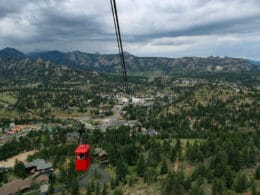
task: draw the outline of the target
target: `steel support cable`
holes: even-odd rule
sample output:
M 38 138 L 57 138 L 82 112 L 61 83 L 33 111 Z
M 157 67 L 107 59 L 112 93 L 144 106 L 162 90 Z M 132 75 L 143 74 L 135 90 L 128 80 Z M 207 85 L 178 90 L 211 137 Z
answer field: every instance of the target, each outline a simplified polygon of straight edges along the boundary
M 114 1 L 110 0 L 111 8 L 113 17 L 114 27 L 116 35 L 117 43 L 119 51 L 119 56 L 120 64 L 122 69 L 122 73 L 124 81 L 125 83 L 124 74 L 124 70 L 121 54 L 121 50 L 119 38 L 118 34 L 118 30 L 116 21 L 114 7 L 113 2 Z
M 121 63 L 122 71 L 124 82 L 125 90 L 127 94 L 128 89 L 127 91 L 127 81 L 125 65 L 124 60 L 122 44 L 121 40 L 121 36 L 120 32 L 119 23 L 117 17 L 118 15 L 117 14 L 115 1 L 111 0 L 110 0 L 112 12 L 113 16 L 114 24 L 116 35 L 118 45 L 120 61 Z
M 122 43 L 120 30 L 118 16 L 117 12 L 116 1 L 114 0 L 110 0 L 111 7 L 112 11 L 114 24 L 116 35 L 119 52 L 119 54 L 122 70 L 124 81 L 125 93 L 128 94 L 128 82 L 126 69 L 125 60 L 123 49 Z
M 117 24 L 118 32 L 119 39 L 121 51 L 121 55 L 123 64 L 123 68 L 124 74 L 125 79 L 126 91 L 128 90 L 127 87 L 128 89 L 127 83 L 128 85 L 126 70 L 125 61 L 123 49 L 121 36 L 118 17 L 117 11 L 116 2 L 117 1 L 113 0 L 115 9 L 114 11 L 115 11 L 116 20 Z

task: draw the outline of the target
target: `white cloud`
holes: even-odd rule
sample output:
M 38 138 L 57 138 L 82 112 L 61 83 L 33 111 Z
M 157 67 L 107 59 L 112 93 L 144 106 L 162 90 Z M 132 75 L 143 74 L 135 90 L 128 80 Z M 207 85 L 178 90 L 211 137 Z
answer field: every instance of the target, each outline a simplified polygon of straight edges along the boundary
M 222 35 L 224 36 L 219 36 L 217 39 L 217 41 L 228 42 L 236 42 L 240 40 L 236 35 Z

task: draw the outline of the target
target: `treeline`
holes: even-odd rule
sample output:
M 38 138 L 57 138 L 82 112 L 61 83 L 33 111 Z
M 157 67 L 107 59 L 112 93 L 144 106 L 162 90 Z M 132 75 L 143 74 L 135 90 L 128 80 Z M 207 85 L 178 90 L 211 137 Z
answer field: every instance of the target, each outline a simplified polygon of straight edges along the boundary
M 98 130 L 84 134 L 82 142 L 92 144 L 92 148 L 101 147 L 107 151 L 111 166 L 115 168 L 116 176 L 111 180 L 110 189 L 118 189 L 117 186 L 133 186 L 139 181 L 144 182 L 150 185 L 161 184 L 161 194 L 181 194 L 185 193 L 198 194 L 205 194 L 207 185 L 214 194 L 235 193 L 235 192 L 256 191 L 256 182 L 260 177 L 259 158 L 260 144 L 260 136 L 259 132 L 235 132 L 224 129 L 202 131 L 192 134 L 180 134 L 176 131 L 169 132 L 167 137 L 160 134 L 157 136 L 144 135 L 138 127 L 132 129 L 128 127 L 123 126 L 117 129 L 108 129 L 104 134 Z M 15 155 L 14 151 L 17 152 L 34 148 L 39 151 L 33 155 L 28 157 L 29 161 L 36 158 L 43 158 L 52 162 L 55 169 L 59 169 L 59 173 L 56 178 L 56 182 L 60 182 L 66 184 L 72 181 L 66 176 L 69 171 L 75 180 L 78 176 L 73 167 L 74 153 L 77 143 L 66 144 L 66 133 L 77 129 L 63 129 L 56 127 L 52 132 L 46 131 L 31 132 L 26 138 L 21 138 L 17 141 L 13 140 L 0 148 L 0 157 Z M 193 167 L 191 172 L 185 171 L 185 166 Z M 172 168 L 175 163 L 179 163 L 179 168 L 176 170 Z M 249 174 L 248 169 L 253 170 L 253 174 Z M 197 139 L 199 133 L 203 138 Z
M 15 155 L 19 154 L 19 153 L 33 149 L 33 142 L 31 142 L 30 138 L 26 137 L 20 137 L 18 140 L 14 138 L 10 141 L 1 146 L 0 147 L 0 160 L 4 160 Z
M 227 129 L 237 131 L 237 130 L 246 129 L 257 130 L 259 127 L 258 120 L 260 117 L 260 113 L 256 105 L 258 98 L 252 94 L 248 94 L 246 97 L 250 99 L 249 103 L 246 102 L 242 103 L 239 97 L 231 97 L 224 101 L 219 98 L 215 97 L 209 100 L 206 105 L 202 105 L 199 101 L 195 99 L 192 101 L 187 98 L 183 98 L 177 105 L 175 101 L 174 104 L 166 98 L 156 100 L 154 104 L 149 106 L 135 105 L 137 106 L 130 105 L 124 109 L 128 113 L 124 115 L 126 119 L 137 120 L 141 123 L 143 127 L 166 131 L 177 130 L 197 130 L 199 131 L 203 129 Z M 173 104 L 178 110 L 174 112 L 169 112 L 169 108 Z
M 13 106 L 19 113 L 23 113 L 29 110 L 33 110 L 33 112 L 41 114 L 44 116 L 50 115 L 51 111 L 56 108 L 58 108 L 66 111 L 71 110 L 76 110 L 80 112 L 87 112 L 89 107 L 97 107 L 97 108 L 101 105 L 105 105 L 109 106 L 110 111 L 115 104 L 115 100 L 95 94 L 93 91 L 88 91 L 73 89 L 51 91 L 47 90 L 46 91 L 42 90 L 32 89 L 24 89 L 17 92 L 17 101 Z
M 161 191 L 164 194 L 170 194 L 197 193 L 201 194 L 205 193 L 205 186 L 210 186 L 213 194 L 221 194 L 229 192 L 243 192 L 249 189 L 254 190 L 257 177 L 257 162 L 259 162 L 260 141 L 260 137 L 259 133 L 245 133 L 233 132 L 222 130 L 208 134 L 208 132 L 201 132 L 206 138 L 199 141 L 194 141 L 194 137 L 185 135 L 185 139 L 191 140 L 185 144 L 181 144 L 182 137 L 180 136 L 170 138 L 166 138 L 143 135 L 137 131 L 133 131 L 126 127 L 122 127 L 118 129 L 110 129 L 103 135 L 97 132 L 90 135 L 86 138 L 86 142 L 105 148 L 109 155 L 110 163 L 116 167 L 116 176 L 112 182 L 124 185 L 129 183 L 132 177 L 142 178 L 144 182 L 151 184 L 158 182 L 162 182 Z M 181 167 L 177 172 L 173 170 L 171 164 L 177 161 L 186 162 L 192 167 L 194 167 L 194 171 L 190 174 L 186 172 Z M 253 169 L 254 173 L 251 178 L 246 169 Z M 136 167 L 133 169 L 130 173 L 130 167 Z
M 66 134 L 76 129 L 72 128 L 62 128 L 57 125 L 52 126 L 53 130 L 54 131 L 50 131 L 44 127 L 43 126 L 41 130 L 33 130 L 31 131 L 25 136 L 14 137 L 14 138 L 4 144 L 0 146 L 0 160 L 4 160 L 25 151 L 33 150 L 34 149 L 43 152 L 43 154 L 45 153 L 44 149 L 49 147 L 47 146 L 53 146 L 53 147 L 58 144 L 65 144 L 66 142 Z M 59 120 L 61 121 L 55 121 L 61 123 L 66 127 L 69 123 L 71 126 L 71 124 L 75 125 L 74 121 L 69 120 L 67 121 L 63 121 Z M 49 155 L 45 156 L 42 155 L 42 157 L 47 157 L 47 159 Z

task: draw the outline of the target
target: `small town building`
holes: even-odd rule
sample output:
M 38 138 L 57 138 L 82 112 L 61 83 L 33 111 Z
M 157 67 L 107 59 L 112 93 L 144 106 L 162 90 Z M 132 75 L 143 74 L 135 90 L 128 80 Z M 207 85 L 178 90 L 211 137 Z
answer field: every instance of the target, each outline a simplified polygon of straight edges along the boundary
M 80 135 L 77 131 L 75 131 L 67 133 L 67 137 L 66 138 L 67 143 L 78 142 Z
M 26 163 L 25 166 L 27 172 L 33 173 L 37 172 L 42 173 L 48 173 L 52 171 L 52 164 L 50 163 L 46 163 L 44 159 L 37 159 L 31 162 Z
M 94 153 L 95 158 L 100 161 L 100 163 L 99 167 L 103 169 L 105 169 L 109 164 L 108 153 L 107 155 L 106 151 L 101 148 L 95 148 Z
M 104 150 L 101 148 L 96 148 L 94 151 L 94 155 L 98 160 L 103 161 L 107 161 L 108 159 L 108 155 L 105 150 Z
M 15 123 L 10 123 L 9 126 L 11 128 L 15 126 Z
M 3 195 L 15 194 L 19 192 L 23 192 L 22 193 L 26 192 L 30 190 L 32 181 L 30 180 L 32 179 L 28 178 L 23 180 L 21 179 L 16 179 L 6 184 L 0 188 L 0 194 Z
M 49 176 L 45 174 L 43 174 L 41 175 L 35 179 L 35 181 L 36 183 L 41 185 L 46 184 L 48 184 L 49 180 Z
M 22 131 L 22 127 L 17 125 L 16 125 L 9 130 L 12 131 L 18 132 Z
M 10 130 L 5 132 L 8 134 L 15 134 L 22 131 L 22 127 L 17 125 L 13 126 L 9 129 Z

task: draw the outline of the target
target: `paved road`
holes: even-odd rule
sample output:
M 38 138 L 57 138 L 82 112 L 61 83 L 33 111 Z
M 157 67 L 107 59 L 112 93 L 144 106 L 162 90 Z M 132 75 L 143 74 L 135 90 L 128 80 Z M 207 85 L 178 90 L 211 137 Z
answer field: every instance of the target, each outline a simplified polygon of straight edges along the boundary
M 121 114 L 123 109 L 128 105 L 128 101 L 123 104 L 124 105 L 117 106 L 118 108 L 115 113 L 115 114 L 109 117 L 105 118 L 101 121 L 101 125 L 99 125 L 99 129 L 100 128 L 102 132 L 105 132 L 107 128 L 112 126 L 116 126 L 120 125 L 122 122 L 121 120 L 121 123 L 120 123 L 118 119 L 119 118 Z M 84 121 L 89 121 L 93 119 L 87 114 L 85 114 L 79 117 L 76 117 L 74 118 L 82 123 L 86 122 Z
M 111 117 L 106 120 L 108 121 L 104 121 L 104 122 L 101 127 L 101 129 L 104 133 L 106 131 L 107 127 L 114 126 L 116 126 L 117 122 L 118 124 L 118 119 L 122 112 L 123 108 L 127 106 L 128 105 L 128 101 L 126 102 L 121 106 L 118 109 L 115 114 Z
M 103 169 L 99 167 L 95 167 L 91 166 L 89 170 L 87 171 L 85 175 L 80 177 L 78 183 L 80 188 L 82 187 L 86 187 L 88 183 L 93 176 L 95 172 L 95 168 L 100 177 L 100 181 L 99 182 L 101 186 L 102 186 L 107 183 L 110 182 L 111 178 Z M 70 186 L 68 185 L 64 185 L 66 186 L 62 186 L 54 188 L 54 193 L 62 192 L 64 190 Z
M 83 187 L 87 186 L 88 183 L 90 178 L 94 175 L 95 171 L 95 168 L 97 172 L 100 176 L 101 177 L 99 182 L 101 186 L 102 186 L 107 183 L 110 182 L 111 178 L 102 168 L 98 167 L 95 167 L 91 166 L 86 175 L 82 176 L 79 181 L 79 187 Z

